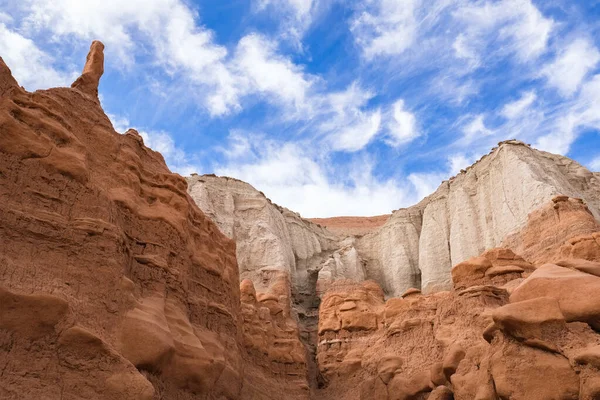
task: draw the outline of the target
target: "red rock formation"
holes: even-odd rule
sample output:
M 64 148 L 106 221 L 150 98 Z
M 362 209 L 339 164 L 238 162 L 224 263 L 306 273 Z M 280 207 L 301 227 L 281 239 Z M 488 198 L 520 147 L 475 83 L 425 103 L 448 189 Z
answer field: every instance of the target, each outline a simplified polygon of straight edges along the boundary
M 98 41 L 94 41 L 90 48 L 83 71 L 82 75 L 73 83 L 71 87 L 79 90 L 84 93 L 91 95 L 94 99 L 98 99 L 98 88 L 101 76 L 103 75 L 104 69 L 104 44 Z
M 59 88 L 29 93 L 19 87 L 2 61 L 0 67 L 0 399 L 181 399 L 185 398 L 272 399 L 286 396 L 307 398 L 307 388 L 287 389 L 290 379 L 301 381 L 303 376 L 281 374 L 269 365 L 261 366 L 244 345 L 239 285 L 234 242 L 223 235 L 201 212 L 186 192 L 186 180 L 168 170 L 162 156 L 144 146 L 142 138 L 133 130 L 118 135 L 98 103 L 97 90 L 103 70 L 103 44 L 93 42 L 82 76 L 69 88 Z
M 524 272 L 529 272 L 533 270 L 533 265 L 514 253 L 512 250 L 505 248 L 496 248 L 485 251 L 481 256 L 471 258 L 454 266 L 451 271 L 454 288 L 458 290 L 473 286 L 487 284 L 500 285 L 521 277 Z
M 506 249 L 493 249 L 472 260 L 455 266 L 452 276 L 457 278 L 457 290 L 426 295 L 413 291 L 403 298 L 392 298 L 384 302 L 371 282 L 366 286 L 358 284 L 335 285 L 324 295 L 320 313 L 319 365 L 328 383 L 319 393 L 319 399 L 415 399 L 500 400 L 595 399 L 600 389 L 600 336 L 596 331 L 600 313 L 597 305 L 600 263 L 574 259 L 560 261 L 564 266 L 550 265 L 539 268 L 524 280 L 516 276 L 532 268 L 523 258 Z M 507 283 L 485 274 L 494 268 L 513 268 L 504 275 L 514 279 Z M 344 320 L 354 322 L 344 326 Z
M 186 192 L 186 180 L 168 170 L 161 155 L 146 148 L 135 130 L 118 135 L 99 105 L 97 90 L 103 69 L 103 44 L 94 41 L 82 76 L 70 87 L 28 93 L 20 87 L 0 59 L 0 399 L 60 398 L 71 399 L 285 399 L 486 400 L 591 400 L 600 398 L 600 227 L 580 200 L 558 196 L 550 204 L 530 215 L 529 224 L 506 240 L 506 248 L 491 249 L 452 268 L 453 290 L 426 295 L 414 288 L 386 301 L 382 289 L 374 282 L 335 281 L 323 295 L 319 313 L 317 359 L 324 386 L 317 390 L 306 383 L 312 363 L 300 339 L 297 318 L 291 305 L 290 277 L 285 272 L 263 268 L 261 281 L 239 283 L 234 244 L 199 210 Z
M 271 284 L 266 291 L 257 293 L 253 283 L 248 279 L 243 280 L 241 284 L 241 297 L 243 324 L 243 343 L 252 358 L 254 367 L 260 366 L 277 376 L 285 378 L 285 388 L 286 398 L 307 398 L 311 392 L 307 382 L 307 363 L 304 344 L 300 341 L 297 322 L 291 315 L 291 305 L 289 279 L 286 273 L 279 271 L 273 271 L 275 276 L 270 278 Z M 264 375 L 259 369 L 251 388 L 246 388 L 245 394 L 247 398 L 258 398 L 261 394 L 265 399 L 272 395 L 273 378 Z M 250 373 L 251 369 L 247 368 L 245 373 Z M 256 383 L 262 380 L 262 385 Z
M 570 198 L 566 196 L 556 196 L 547 204 L 531 213 L 528 217 L 527 225 L 519 231 L 508 236 L 503 242 L 503 246 L 510 248 L 534 264 L 539 265 L 562 258 L 586 258 L 595 255 L 600 262 L 600 224 L 594 217 L 584 202 L 580 199 Z

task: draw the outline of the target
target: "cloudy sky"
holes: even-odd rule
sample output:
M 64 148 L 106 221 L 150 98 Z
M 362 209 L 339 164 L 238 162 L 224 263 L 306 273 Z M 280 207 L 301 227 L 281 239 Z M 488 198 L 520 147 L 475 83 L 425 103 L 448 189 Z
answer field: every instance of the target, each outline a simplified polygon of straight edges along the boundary
M 596 171 L 600 170 L 600 0 L 361 0 L 0 0 L 0 54 L 23 86 L 30 90 L 70 84 L 80 72 L 91 40 L 98 39 L 105 43 L 106 65 L 100 89 L 102 105 L 118 131 L 133 127 L 143 133 L 147 144 L 164 155 L 171 169 L 184 175 L 194 172 L 233 176 L 251 183 L 274 201 L 307 217 L 382 214 L 411 204 L 433 191 L 441 182 L 489 151 L 498 141 L 516 137 L 547 151 L 565 154 Z

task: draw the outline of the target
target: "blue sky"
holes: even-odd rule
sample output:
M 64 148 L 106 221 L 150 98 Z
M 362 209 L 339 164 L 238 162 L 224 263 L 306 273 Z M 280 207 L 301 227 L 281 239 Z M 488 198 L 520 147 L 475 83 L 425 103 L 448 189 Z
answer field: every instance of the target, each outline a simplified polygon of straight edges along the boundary
M 415 203 L 445 180 L 489 151 L 499 141 L 515 137 L 544 150 L 567 155 L 596 171 L 600 170 L 600 1 L 458 0 L 133 0 L 0 0 L 0 53 L 20 83 L 30 90 L 70 84 L 79 75 L 91 40 L 98 39 L 106 44 L 105 74 L 100 87 L 101 103 L 118 131 L 132 127 L 141 131 L 148 146 L 162 152 L 171 169 L 184 175 L 194 172 L 228 175 L 250 182 L 274 201 L 307 217 L 381 214 Z

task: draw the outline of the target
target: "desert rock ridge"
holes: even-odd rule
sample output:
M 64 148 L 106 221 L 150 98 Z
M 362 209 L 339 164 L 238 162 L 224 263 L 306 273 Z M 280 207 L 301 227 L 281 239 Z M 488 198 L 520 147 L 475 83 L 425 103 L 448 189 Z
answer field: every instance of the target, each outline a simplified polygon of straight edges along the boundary
M 161 155 L 146 147 L 135 129 L 119 135 L 101 108 L 97 93 L 103 71 L 103 44 L 93 42 L 82 75 L 71 87 L 28 92 L 20 87 L 0 58 L 0 399 L 332 399 L 591 400 L 600 398 L 600 240 L 598 176 L 568 158 L 538 151 L 518 141 L 505 142 L 415 206 L 395 211 L 383 224 L 369 232 L 347 235 L 318 225 L 276 204 L 244 181 L 207 175 L 184 178 L 169 171 Z

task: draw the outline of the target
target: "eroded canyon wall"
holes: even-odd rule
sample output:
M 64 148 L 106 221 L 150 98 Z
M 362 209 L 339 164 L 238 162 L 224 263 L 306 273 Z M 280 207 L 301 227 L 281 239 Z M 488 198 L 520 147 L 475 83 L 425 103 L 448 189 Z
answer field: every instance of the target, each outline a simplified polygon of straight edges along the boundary
M 450 270 L 452 266 L 487 249 L 499 246 L 506 236 L 519 230 L 525 225 L 529 214 L 558 194 L 582 199 L 588 206 L 591 213 L 597 220 L 600 216 L 600 182 L 598 176 L 576 162 L 565 157 L 536 150 L 521 142 L 510 140 L 502 143 L 490 153 L 458 175 L 445 182 L 432 194 L 414 206 L 396 211 L 381 228 L 360 238 L 356 246 L 360 255 L 366 262 L 367 277 L 374 279 L 383 287 L 387 295 L 398 296 L 410 287 L 421 288 L 425 293 L 451 288 Z
M 551 399 L 590 400 L 600 398 L 600 304 L 597 292 L 600 288 L 600 227 L 580 199 L 558 196 L 533 212 L 521 232 L 527 236 L 540 227 L 542 248 L 526 238 L 523 249 L 535 258 L 543 257 L 545 264 L 536 266 L 508 248 L 489 249 L 454 266 L 451 271 L 453 288 L 426 295 L 415 289 L 386 301 L 380 287 L 373 281 L 362 282 L 338 281 L 323 295 L 320 312 L 318 359 L 325 386 L 317 393 L 320 399 L 454 400 L 546 400 Z M 557 224 L 559 215 L 564 224 Z
M 20 87 L 0 58 L 0 399 L 240 399 L 308 398 L 305 360 L 285 338 L 297 338 L 297 332 L 288 326 L 289 312 L 285 315 L 270 299 L 246 300 L 240 306 L 240 287 L 234 241 L 226 237 L 212 221 L 204 215 L 188 195 L 186 179 L 169 171 L 161 155 L 144 146 L 141 136 L 134 129 L 119 135 L 102 109 L 98 98 L 98 85 L 103 72 L 103 44 L 93 42 L 82 74 L 70 88 L 57 88 L 29 93 Z M 269 326 L 262 334 L 262 342 L 252 343 L 252 325 Z
M 526 224 L 529 214 L 558 194 L 579 198 L 588 206 L 594 220 L 600 217 L 600 180 L 596 174 L 568 158 L 536 150 L 521 142 L 511 140 L 502 143 L 473 165 L 442 184 L 435 192 L 414 206 L 396 211 L 389 217 L 366 218 L 361 227 L 360 218 L 323 220 L 333 226 L 330 230 L 303 219 L 299 215 L 272 203 L 250 185 L 230 178 L 207 176 L 189 178 L 191 194 L 198 204 L 238 246 L 237 252 L 242 274 L 259 282 L 261 278 L 251 278 L 263 269 L 274 268 L 289 271 L 293 288 L 303 291 L 314 286 L 315 276 L 323 290 L 336 279 L 374 280 L 382 287 L 386 296 L 399 296 L 411 286 L 429 292 L 449 289 L 451 285 L 450 267 L 489 248 L 501 245 L 507 236 L 514 235 Z
M 348 278 L 359 282 L 365 279 L 364 266 L 354 246 L 354 238 L 341 238 L 319 225 L 302 218 L 298 214 L 273 203 L 260 192 L 247 183 L 232 178 L 209 175 L 187 177 L 190 195 L 207 216 L 211 218 L 227 236 L 237 243 L 236 251 L 241 278 L 250 280 L 258 294 L 271 292 L 273 285 L 281 286 L 283 280 L 288 282 L 288 292 L 284 298 L 292 304 L 290 311 L 293 319 L 299 323 L 298 330 L 307 350 L 311 379 L 314 383 L 318 379 L 316 365 L 310 362 L 315 358 L 316 352 L 319 294 L 338 278 Z

